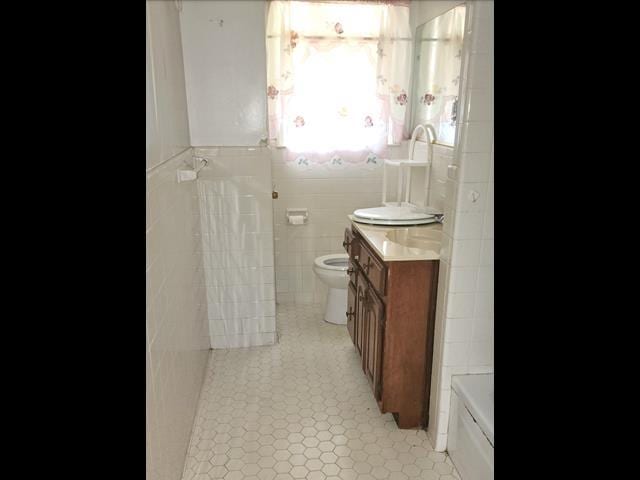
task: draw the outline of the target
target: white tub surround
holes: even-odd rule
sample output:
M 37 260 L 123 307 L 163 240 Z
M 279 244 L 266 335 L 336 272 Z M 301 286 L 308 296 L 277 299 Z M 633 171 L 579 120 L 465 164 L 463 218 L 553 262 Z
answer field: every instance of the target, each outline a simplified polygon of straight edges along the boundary
M 447 449 L 454 464 L 460 473 L 463 480 L 494 480 L 494 374 L 481 374 L 479 375 L 454 375 L 452 381 L 451 406 L 449 424 Z

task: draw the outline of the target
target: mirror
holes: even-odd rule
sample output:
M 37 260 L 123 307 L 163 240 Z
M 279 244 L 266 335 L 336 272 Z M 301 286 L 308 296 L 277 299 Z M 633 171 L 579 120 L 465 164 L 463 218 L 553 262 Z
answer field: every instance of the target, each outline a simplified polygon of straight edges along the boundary
M 465 16 L 466 8 L 464 4 L 452 9 L 416 28 L 414 75 L 412 107 L 412 123 L 414 129 L 417 124 L 431 124 L 435 129 L 437 137 L 436 143 L 450 146 L 454 146 L 459 91 Z

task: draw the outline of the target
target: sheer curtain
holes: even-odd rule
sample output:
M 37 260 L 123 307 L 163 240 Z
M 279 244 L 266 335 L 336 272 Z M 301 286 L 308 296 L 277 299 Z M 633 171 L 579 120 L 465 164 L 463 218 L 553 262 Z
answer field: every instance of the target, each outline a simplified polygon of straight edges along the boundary
M 267 26 L 267 84 L 270 141 L 273 145 L 284 146 L 294 152 L 308 152 L 318 162 L 343 162 L 342 156 L 328 158 L 326 154 L 333 152 L 353 152 L 361 155 L 348 155 L 347 161 L 371 161 L 389 144 L 399 143 L 403 137 L 411 61 L 411 36 L 408 2 L 318 2 L 277 0 L 270 2 Z

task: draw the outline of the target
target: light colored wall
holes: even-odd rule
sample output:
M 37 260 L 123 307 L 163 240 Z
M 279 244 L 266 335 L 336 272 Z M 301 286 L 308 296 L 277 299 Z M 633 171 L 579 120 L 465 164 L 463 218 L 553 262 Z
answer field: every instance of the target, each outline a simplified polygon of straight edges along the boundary
M 273 182 L 280 198 L 273 201 L 277 302 L 282 303 L 321 303 L 325 301 L 327 292 L 325 285 L 317 279 L 312 269 L 314 259 L 322 255 L 338 253 L 345 253 L 342 243 L 345 229 L 350 223 L 347 216 L 357 209 L 380 206 L 382 193 L 382 170 L 379 158 L 377 165 L 353 164 L 346 162 L 338 168 L 328 163 L 303 166 L 286 160 L 288 152 L 283 148 L 273 148 L 272 153 Z M 308 208 L 310 221 L 304 225 L 288 225 L 285 214 L 287 208 Z M 393 158 L 405 158 L 407 149 L 405 141 L 402 146 L 388 147 L 388 157 Z
M 449 169 L 446 185 L 445 214 L 435 326 L 433 369 L 431 388 L 430 421 L 428 433 L 437 451 L 446 450 L 452 375 L 493 372 L 493 329 L 494 317 L 493 284 L 494 241 L 493 224 L 493 195 L 494 189 L 493 166 L 493 1 L 478 1 L 468 2 L 460 97 L 461 113 L 458 122 L 453 162 L 457 168 Z M 479 195 L 474 203 L 469 196 L 475 191 Z
M 266 135 L 266 62 L 265 29 L 266 4 L 264 0 L 240 1 L 184 1 L 181 22 L 191 137 L 197 155 L 207 157 L 211 162 L 199 174 L 198 185 L 209 322 L 212 348 L 227 348 L 271 344 L 275 342 L 275 283 L 273 249 L 273 226 L 271 204 L 271 169 L 270 150 L 257 146 Z
M 427 192 L 428 198 L 427 205 L 431 207 L 436 208 L 439 212 L 444 213 L 446 194 L 447 169 L 449 164 L 453 163 L 453 157 L 454 151 L 452 147 L 436 144 L 431 145 L 432 151 L 431 164 L 429 168 L 429 182 Z M 414 168 L 411 175 L 411 194 L 412 202 L 418 205 L 422 205 L 424 201 L 425 191 L 425 180 L 424 182 L 425 169 L 419 168 Z M 414 149 L 414 160 L 423 160 L 427 158 L 427 144 L 417 140 Z M 396 178 L 392 173 L 389 178 Z
M 183 10 L 181 16 L 183 44 L 191 136 L 191 145 L 196 146 L 255 146 L 267 135 L 266 96 L 266 62 L 265 29 L 266 1 L 262 0 L 244 0 L 240 1 L 183 1 Z
M 191 136 L 192 144 L 207 150 L 211 146 L 256 146 L 266 133 L 266 53 L 264 45 L 266 2 L 259 1 L 184 1 L 181 17 Z M 248 285 L 250 281 L 258 282 L 260 299 L 266 303 L 252 313 L 261 318 L 271 318 L 271 310 L 268 271 L 275 265 L 275 279 L 278 302 L 322 302 L 326 293 L 323 284 L 317 282 L 312 270 L 313 260 L 320 255 L 343 252 L 342 243 L 343 232 L 348 223 L 346 215 L 358 208 L 379 206 L 381 197 L 381 170 L 348 166 L 343 170 L 333 170 L 325 165 L 304 169 L 293 167 L 282 159 L 287 150 L 272 150 L 273 182 L 280 195 L 273 203 L 275 262 L 271 264 L 268 256 L 257 257 L 255 267 L 262 271 L 258 280 L 251 280 L 237 272 L 238 280 Z M 240 329 L 241 302 L 226 302 L 229 309 L 222 312 L 210 302 L 209 311 L 213 345 L 224 346 L 236 345 L 235 341 L 229 342 L 228 332 Z M 219 173 L 205 169 L 199 182 L 209 199 L 215 195 L 212 182 L 228 182 L 235 185 L 234 173 L 224 172 L 237 157 L 225 157 L 224 149 L 219 149 Z M 310 224 L 297 227 L 287 225 L 283 219 L 286 207 L 307 207 L 310 212 Z M 214 238 L 221 229 L 230 235 L 232 224 L 219 228 L 204 215 L 203 239 Z M 220 281 L 213 278 L 214 266 L 205 258 L 209 295 L 219 295 Z M 258 161 L 246 167 L 241 176 L 257 178 L 261 175 L 261 165 Z M 204 204 L 209 214 L 220 215 L 220 204 L 215 208 L 208 199 Z M 267 233 L 266 217 L 262 217 L 257 233 L 264 239 Z M 389 148 L 398 159 L 405 147 Z
M 303 166 L 287 160 L 287 149 L 275 147 L 272 151 L 273 183 L 280 196 L 273 202 L 276 278 L 276 297 L 278 303 L 323 303 L 326 299 L 327 290 L 324 284 L 317 279 L 312 268 L 315 258 L 326 254 L 345 253 L 342 243 L 345 229 L 350 223 L 347 216 L 357 209 L 381 205 L 382 191 L 382 156 L 375 165 L 345 163 L 339 169 L 328 163 Z M 446 191 L 447 166 L 452 163 L 453 148 L 434 144 L 429 187 L 429 205 L 444 211 L 444 199 Z M 286 220 L 286 208 L 308 208 L 310 221 L 304 225 L 290 225 Z M 424 196 L 424 178 L 422 169 L 414 169 L 412 176 L 412 200 L 420 204 Z M 407 158 L 408 141 L 403 141 L 399 146 L 388 146 L 386 157 L 392 159 Z M 387 200 L 396 200 L 396 169 L 389 168 Z M 414 158 L 418 160 L 426 157 L 426 145 L 417 141 Z
M 195 182 L 176 184 L 176 169 L 191 161 L 191 149 L 188 145 L 188 130 L 178 15 L 174 2 L 150 1 L 147 5 L 147 158 L 146 185 L 146 463 L 148 480 L 180 480 L 209 351 L 205 292 L 200 243 L 197 195 Z
M 152 168 L 190 147 L 189 128 L 183 63 L 178 12 L 173 2 L 154 0 L 147 2 L 147 93 L 146 97 L 147 115 L 147 136 L 146 169 Z
M 431 169 L 429 196 L 429 204 L 444 213 L 445 209 L 446 197 L 447 192 L 446 187 L 448 165 L 453 163 L 454 149 L 451 147 L 440 145 L 434 145 L 433 150 L 433 159 Z
M 198 185 L 201 215 L 203 256 L 207 288 L 208 314 L 212 348 L 226 348 L 273 344 L 276 340 L 273 228 L 271 189 L 271 161 L 270 150 L 265 147 L 208 147 L 195 149 L 195 154 L 209 159 L 209 164 L 199 172 Z

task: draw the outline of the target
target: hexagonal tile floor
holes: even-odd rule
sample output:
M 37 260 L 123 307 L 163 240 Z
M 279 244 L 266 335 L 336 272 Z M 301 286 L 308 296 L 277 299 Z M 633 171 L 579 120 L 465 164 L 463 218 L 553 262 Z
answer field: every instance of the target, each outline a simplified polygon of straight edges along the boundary
M 278 305 L 277 316 L 279 344 L 271 346 L 212 351 L 185 466 L 183 480 L 207 480 L 211 479 L 280 480 L 304 479 L 311 480 L 399 480 L 413 478 L 432 480 L 452 480 L 460 478 L 446 454 L 435 452 L 423 430 L 399 430 L 390 414 L 380 414 L 345 326 L 337 326 L 323 322 L 321 305 Z

